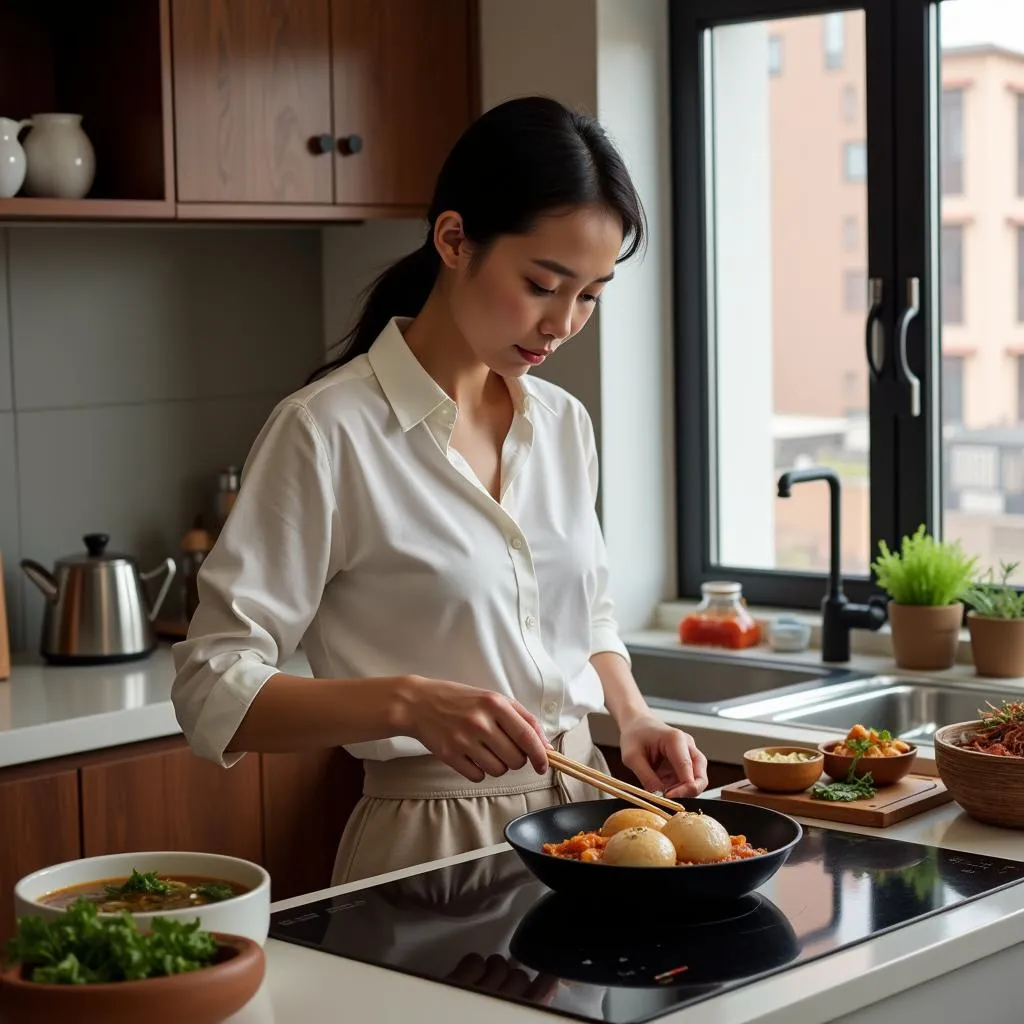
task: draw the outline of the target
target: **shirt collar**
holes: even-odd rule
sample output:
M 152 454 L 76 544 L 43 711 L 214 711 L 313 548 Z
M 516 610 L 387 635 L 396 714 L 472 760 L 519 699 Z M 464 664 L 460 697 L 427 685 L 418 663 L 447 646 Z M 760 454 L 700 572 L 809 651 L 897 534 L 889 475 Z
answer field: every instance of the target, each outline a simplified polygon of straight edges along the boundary
M 409 348 L 401 330 L 412 322 L 410 317 L 393 317 L 375 340 L 368 353 L 369 361 L 386 398 L 394 411 L 403 431 L 408 431 L 445 404 L 455 404 L 424 368 Z M 551 405 L 542 396 L 536 382 L 524 375 L 517 378 L 505 378 L 517 409 L 527 414 L 532 403 L 554 413 Z

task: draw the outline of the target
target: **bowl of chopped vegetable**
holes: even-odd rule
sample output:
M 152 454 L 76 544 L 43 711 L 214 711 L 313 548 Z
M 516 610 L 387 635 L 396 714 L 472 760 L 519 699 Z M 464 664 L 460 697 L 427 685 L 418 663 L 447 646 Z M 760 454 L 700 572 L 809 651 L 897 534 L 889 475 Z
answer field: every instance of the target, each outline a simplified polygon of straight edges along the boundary
M 899 781 L 910 772 L 916 758 L 917 749 L 915 745 L 892 737 L 888 731 L 869 728 L 857 723 L 844 739 L 828 741 L 819 745 L 818 750 L 824 754 L 824 772 L 837 782 L 845 783 L 870 777 L 870 782 L 876 787 L 891 785 Z
M 790 793 L 802 792 L 814 784 L 822 774 L 824 763 L 824 755 L 816 749 L 796 746 L 770 746 L 749 750 L 743 754 L 744 770 L 747 779 L 756 787 L 767 792 Z
M 113 915 L 99 914 L 96 904 L 83 897 L 70 904 L 58 919 L 37 915 L 19 918 L 17 933 L 10 941 L 0 978 L 0 1016 L 5 1024 L 37 1024 L 44 1021 L 73 1021 L 77 1024 L 108 1024 L 113 1021 L 144 1021 L 148 1024 L 220 1024 L 246 1005 L 260 988 L 265 972 L 265 955 L 259 944 L 248 938 L 204 931 L 197 923 L 165 918 L 153 920 L 151 931 L 140 930 L 134 916 L 126 911 Z
M 15 886 L 14 899 L 16 916 L 37 915 L 46 918 L 60 917 L 81 897 L 94 905 L 101 918 L 128 912 L 141 930 L 147 930 L 157 918 L 185 922 L 198 920 L 201 929 L 246 937 L 262 946 L 268 935 L 270 914 L 270 876 L 262 866 L 240 858 L 199 852 L 167 851 L 146 851 L 85 858 L 47 867 L 23 877 Z

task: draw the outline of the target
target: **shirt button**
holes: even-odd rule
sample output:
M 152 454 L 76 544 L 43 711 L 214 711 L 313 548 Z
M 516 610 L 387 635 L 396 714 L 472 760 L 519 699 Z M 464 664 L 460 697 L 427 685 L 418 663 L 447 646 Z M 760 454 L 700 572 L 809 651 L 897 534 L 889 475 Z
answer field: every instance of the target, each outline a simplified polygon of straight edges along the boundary
M 530 408 L 531 404 L 529 397 L 524 397 L 522 401 L 522 408 L 523 412 L 528 412 Z
M 511 545 L 514 549 L 518 550 L 522 548 L 523 544 L 522 537 L 516 536 L 511 539 Z
M 524 623 L 527 629 L 532 629 L 536 623 L 536 618 L 532 615 L 527 615 L 524 620 Z

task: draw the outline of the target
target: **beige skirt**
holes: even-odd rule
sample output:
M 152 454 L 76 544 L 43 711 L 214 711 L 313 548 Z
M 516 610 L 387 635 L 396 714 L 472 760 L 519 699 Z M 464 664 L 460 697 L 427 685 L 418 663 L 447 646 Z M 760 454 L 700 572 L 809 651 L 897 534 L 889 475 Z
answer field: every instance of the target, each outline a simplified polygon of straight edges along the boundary
M 337 885 L 489 846 L 502 842 L 505 824 L 523 813 L 558 804 L 598 798 L 604 795 L 594 788 L 553 771 L 541 776 L 529 765 L 498 778 L 489 777 L 475 785 L 432 755 L 379 761 L 364 761 L 365 777 L 363 795 L 349 819 L 338 848 L 331 883 Z M 580 725 L 556 738 L 552 746 L 568 756 L 607 773 L 608 765 L 593 742 L 586 719 Z

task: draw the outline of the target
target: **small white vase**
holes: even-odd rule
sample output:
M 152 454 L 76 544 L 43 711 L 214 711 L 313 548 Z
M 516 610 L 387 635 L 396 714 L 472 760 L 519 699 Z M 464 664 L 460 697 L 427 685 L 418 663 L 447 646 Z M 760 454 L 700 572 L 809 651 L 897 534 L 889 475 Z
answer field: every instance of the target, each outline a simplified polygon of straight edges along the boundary
M 23 144 L 27 160 L 26 192 L 33 196 L 72 199 L 82 198 L 90 191 L 95 175 L 95 155 L 91 142 L 81 126 L 82 116 L 77 114 L 46 113 L 34 115 L 27 123 L 31 129 Z
M 20 132 L 26 123 L 0 116 L 0 199 L 15 197 L 22 186 L 26 175 L 26 155 L 18 137 Z

